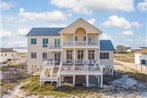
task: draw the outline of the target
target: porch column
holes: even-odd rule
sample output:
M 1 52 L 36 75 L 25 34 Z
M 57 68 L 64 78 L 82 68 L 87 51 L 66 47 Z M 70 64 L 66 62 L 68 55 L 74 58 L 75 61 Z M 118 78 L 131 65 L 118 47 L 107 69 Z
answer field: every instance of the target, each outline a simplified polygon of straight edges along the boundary
M 89 75 L 86 75 L 86 87 L 89 87 Z
M 73 75 L 73 86 L 75 86 L 75 75 Z
M 87 47 L 86 50 L 86 70 L 88 70 L 88 63 L 87 65 L 88 60 L 88 56 L 87 53 L 88 55 L 87 51 Z
M 103 88 L 103 74 L 101 74 L 101 83 L 100 81 L 101 85 L 100 83 L 100 88 Z
M 61 86 L 61 76 L 59 76 L 58 85 L 60 88 Z
M 73 52 L 74 60 L 73 58 L 74 61 L 73 70 L 75 70 L 75 47 L 74 50 L 74 54 Z
M 100 81 L 99 76 L 100 78 L 99 74 L 97 77 L 98 81 L 98 85 Z

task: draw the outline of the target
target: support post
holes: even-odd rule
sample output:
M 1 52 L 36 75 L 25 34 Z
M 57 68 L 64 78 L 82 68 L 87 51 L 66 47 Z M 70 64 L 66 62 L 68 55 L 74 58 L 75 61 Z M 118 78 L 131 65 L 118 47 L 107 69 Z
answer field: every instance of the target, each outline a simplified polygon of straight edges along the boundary
M 97 77 L 98 81 L 98 85 L 100 82 L 99 76 L 100 78 L 99 74 Z
M 61 85 L 61 76 L 59 76 L 58 86 L 60 87 Z
M 89 75 L 86 75 L 86 86 L 89 87 Z
M 75 75 L 73 75 L 73 86 L 75 86 Z
M 103 88 L 103 74 L 101 74 L 101 81 L 100 88 Z

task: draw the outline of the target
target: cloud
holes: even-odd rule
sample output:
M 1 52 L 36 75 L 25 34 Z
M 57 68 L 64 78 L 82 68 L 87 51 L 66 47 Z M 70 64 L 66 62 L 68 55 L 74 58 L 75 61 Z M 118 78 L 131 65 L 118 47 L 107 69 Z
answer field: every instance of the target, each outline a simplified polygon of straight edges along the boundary
M 11 2 L 1 2 L 0 7 L 1 9 L 5 11 L 6 10 L 12 9 L 11 8 L 15 5 Z
M 58 21 L 62 21 L 66 19 L 68 17 L 72 15 L 70 14 L 64 14 L 63 12 L 55 10 L 56 11 L 50 12 L 39 12 L 41 13 L 37 12 L 27 12 L 22 8 L 20 8 L 19 12 L 19 16 L 21 16 L 27 19 L 32 20 L 36 20 L 34 21 L 39 20 L 43 21 L 41 20 L 53 22 Z
M 128 20 L 123 17 L 120 17 L 116 15 L 112 15 L 114 16 L 110 16 L 107 21 L 105 21 L 102 25 L 108 28 L 111 27 L 116 27 L 124 29 L 131 29 L 133 27 L 137 27 L 138 28 L 142 25 L 137 22 L 132 22 L 132 23 L 128 21 Z
M 60 8 L 64 8 L 69 9 L 72 11 L 76 12 L 77 13 L 92 14 L 93 12 L 102 10 L 103 11 L 122 11 L 129 12 L 134 11 L 134 0 L 91 0 L 93 1 L 89 0 L 51 0 L 50 2 L 51 4 L 56 6 Z
M 30 30 L 26 28 L 22 28 L 17 30 L 18 35 L 23 36 L 25 36 L 29 31 Z
M 90 24 L 94 25 L 96 21 L 97 20 L 93 18 L 88 20 L 87 20 Z
M 2 30 L 4 29 L 0 30 L 1 33 L 0 38 L 7 37 L 11 37 L 12 36 L 12 32 L 11 32 L 7 30 Z
M 137 22 L 133 22 L 130 24 L 134 27 L 139 28 L 141 27 L 141 24 Z
M 146 11 L 147 9 L 147 0 L 144 0 L 144 2 L 139 2 L 137 6 L 138 9 L 142 11 Z
M 101 39 L 102 39 L 109 40 L 107 39 L 112 40 L 112 37 L 109 35 L 105 33 L 103 33 L 101 37 Z
M 9 16 L 11 17 L 3 17 L 3 21 L 4 23 L 13 24 L 21 24 L 26 22 L 26 19 L 15 17 Z
M 133 36 L 135 34 L 130 30 L 126 31 L 123 31 L 121 34 L 125 36 Z

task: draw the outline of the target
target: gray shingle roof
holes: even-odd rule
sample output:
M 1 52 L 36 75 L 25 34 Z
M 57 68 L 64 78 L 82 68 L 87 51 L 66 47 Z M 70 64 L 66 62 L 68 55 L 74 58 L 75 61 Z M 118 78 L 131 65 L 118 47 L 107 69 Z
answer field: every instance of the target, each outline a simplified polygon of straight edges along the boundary
M 111 41 L 112 40 L 100 40 L 100 51 L 114 51 L 115 50 Z
M 59 32 L 63 29 L 65 28 L 32 28 L 28 34 L 25 36 L 60 36 Z
M 17 52 L 12 49 L 14 48 L 0 48 L 0 52 Z

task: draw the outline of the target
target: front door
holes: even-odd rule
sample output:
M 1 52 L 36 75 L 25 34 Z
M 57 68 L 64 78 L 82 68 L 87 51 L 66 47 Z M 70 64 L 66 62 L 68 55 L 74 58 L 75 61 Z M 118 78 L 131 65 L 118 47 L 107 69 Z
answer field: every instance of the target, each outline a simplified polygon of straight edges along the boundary
M 82 63 L 84 58 L 84 51 L 82 50 L 78 50 L 77 53 L 77 63 Z

